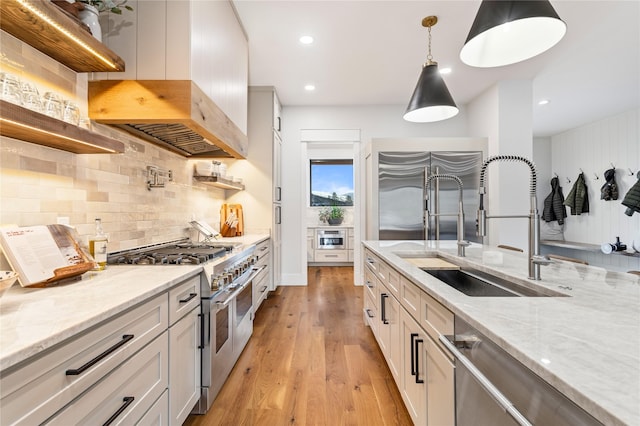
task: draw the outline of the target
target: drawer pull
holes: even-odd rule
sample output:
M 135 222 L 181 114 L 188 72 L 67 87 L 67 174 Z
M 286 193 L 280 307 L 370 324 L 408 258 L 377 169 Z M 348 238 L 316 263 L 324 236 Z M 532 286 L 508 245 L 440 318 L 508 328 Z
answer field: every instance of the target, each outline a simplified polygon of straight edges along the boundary
M 134 401 L 134 397 L 132 396 L 128 396 L 123 398 L 123 403 L 120 407 L 103 425 L 103 426 L 107 426 L 109 425 Z
M 374 315 L 372 314 L 370 309 L 366 309 L 366 312 L 369 317 L 370 318 L 374 318 Z
M 267 286 L 266 285 L 259 291 L 262 293 L 263 293 L 267 290 Z
M 66 370 L 66 375 L 79 375 L 103 359 L 134 338 L 134 334 L 122 335 L 122 340 L 117 343 L 100 354 L 77 369 L 72 369 Z
M 186 303 L 193 299 L 193 298 L 197 296 L 197 293 L 190 293 L 188 297 L 185 299 L 179 300 L 179 303 Z

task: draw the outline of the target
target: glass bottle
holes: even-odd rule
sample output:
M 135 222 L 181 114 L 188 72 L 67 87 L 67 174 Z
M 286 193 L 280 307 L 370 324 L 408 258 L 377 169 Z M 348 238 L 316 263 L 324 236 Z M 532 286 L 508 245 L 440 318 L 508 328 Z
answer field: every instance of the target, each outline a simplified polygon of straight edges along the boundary
M 103 270 L 106 268 L 107 258 L 107 247 L 108 237 L 104 232 L 102 226 L 100 218 L 96 218 L 95 221 L 96 230 L 94 235 L 89 238 L 89 250 L 91 255 L 94 259 L 97 265 L 96 270 Z

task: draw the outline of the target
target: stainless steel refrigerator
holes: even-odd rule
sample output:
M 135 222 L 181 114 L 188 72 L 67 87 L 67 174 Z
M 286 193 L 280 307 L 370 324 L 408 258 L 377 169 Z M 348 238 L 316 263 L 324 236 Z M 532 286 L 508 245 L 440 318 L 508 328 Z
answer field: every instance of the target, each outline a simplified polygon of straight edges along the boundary
M 436 152 L 380 152 L 378 160 L 378 178 L 379 240 L 417 240 L 432 239 L 453 240 L 457 239 L 456 213 L 458 209 L 459 192 L 457 183 L 451 180 L 431 180 L 429 188 L 426 187 L 427 176 L 438 173 L 453 174 L 462 180 L 463 188 L 463 199 L 465 220 L 464 225 L 465 239 L 477 242 L 481 241 L 476 235 L 476 213 L 479 201 L 478 193 L 480 170 L 483 160 L 481 151 L 441 151 Z M 428 227 L 425 228 L 426 206 L 432 214 L 453 214 L 450 216 L 432 216 Z

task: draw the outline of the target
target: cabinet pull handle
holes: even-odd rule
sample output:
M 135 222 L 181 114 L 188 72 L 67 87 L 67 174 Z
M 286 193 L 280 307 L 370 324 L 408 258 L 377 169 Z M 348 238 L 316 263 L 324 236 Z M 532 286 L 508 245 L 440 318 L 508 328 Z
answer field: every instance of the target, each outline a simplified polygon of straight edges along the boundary
M 278 116 L 277 119 L 277 131 L 281 131 L 281 117 Z
M 372 265 L 375 263 L 375 262 L 373 258 L 367 257 L 367 263 L 368 263 Z
M 103 426 L 107 426 L 109 425 L 134 401 L 134 397 L 132 396 L 128 396 L 123 398 L 123 403 L 120 407 L 103 425 Z
M 281 201 L 281 187 L 279 186 L 277 187 L 276 188 L 276 201 Z
M 190 293 L 188 297 L 185 299 L 179 300 L 179 303 L 186 303 L 191 300 L 198 295 L 196 294 L 198 293 Z
M 423 343 L 423 339 L 417 339 L 416 338 L 414 347 L 415 353 L 415 374 L 416 378 L 415 382 L 418 384 L 424 383 L 424 380 L 419 378 L 420 377 L 419 368 L 419 343 Z
M 374 288 L 374 287 L 371 282 L 367 280 L 366 282 L 366 286 L 369 288 Z
M 122 340 L 117 343 L 100 354 L 83 365 L 77 369 L 70 369 L 66 370 L 66 375 L 79 375 L 103 359 L 134 338 L 134 334 L 122 335 Z
M 265 284 L 265 287 L 264 285 L 260 291 L 262 293 L 263 293 L 267 290 L 267 286 Z
M 200 344 L 198 347 L 198 349 L 203 349 L 204 347 L 204 327 L 205 315 L 203 314 L 198 314 L 198 316 L 200 319 Z
M 389 324 L 389 322 L 386 318 L 386 305 L 385 301 L 389 296 L 385 293 L 381 293 L 381 319 L 384 325 L 385 324 Z
M 281 208 L 282 207 L 278 206 L 276 208 L 276 219 L 275 223 L 277 224 L 281 224 L 282 223 L 281 216 Z
M 369 317 L 370 318 L 374 318 L 374 315 L 372 314 L 370 309 L 366 309 L 366 312 Z
M 410 336 L 411 340 L 410 344 L 411 362 L 411 374 L 415 376 L 416 374 L 416 364 L 414 346 L 414 339 L 418 337 L 418 333 L 411 333 Z

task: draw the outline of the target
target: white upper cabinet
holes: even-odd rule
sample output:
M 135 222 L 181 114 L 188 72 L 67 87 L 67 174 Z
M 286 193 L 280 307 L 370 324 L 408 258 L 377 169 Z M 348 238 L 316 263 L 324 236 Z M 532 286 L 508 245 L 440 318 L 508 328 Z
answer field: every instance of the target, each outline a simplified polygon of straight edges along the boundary
M 103 19 L 103 43 L 121 55 L 127 66 L 124 73 L 94 73 L 94 79 L 126 80 L 192 80 L 202 89 L 246 136 L 247 132 L 248 67 L 248 42 L 240 22 L 230 1 L 217 1 L 140 0 L 128 2 L 135 11 L 123 11 L 122 15 L 109 14 L 108 20 Z

